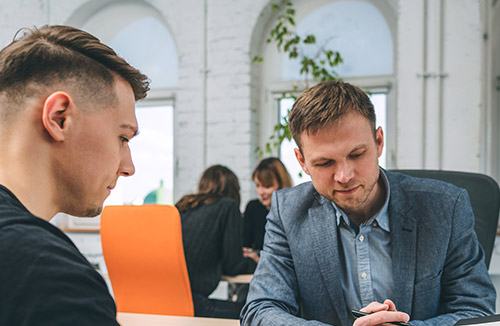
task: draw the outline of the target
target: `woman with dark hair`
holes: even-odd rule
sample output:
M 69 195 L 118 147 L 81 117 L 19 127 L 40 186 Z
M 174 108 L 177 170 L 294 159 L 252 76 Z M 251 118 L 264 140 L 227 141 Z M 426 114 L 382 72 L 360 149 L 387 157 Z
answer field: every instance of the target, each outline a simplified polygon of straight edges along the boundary
M 181 216 L 184 248 L 194 305 L 195 316 L 206 317 L 231 318 L 238 319 L 245 300 L 236 302 L 211 299 L 207 298 L 214 290 L 220 281 L 222 275 L 232 275 L 253 273 L 257 263 L 250 258 L 244 258 L 242 254 L 241 231 L 241 214 L 239 208 L 240 201 L 239 184 L 237 177 L 232 171 L 222 165 L 216 165 L 205 170 L 200 180 L 197 193 L 184 196 L 176 204 Z
M 262 160 L 253 171 L 252 178 L 256 186 L 258 198 L 249 202 L 246 207 L 244 214 L 243 243 L 245 256 L 255 258 L 257 253 L 262 249 L 265 231 L 266 217 L 270 209 L 272 193 L 277 190 L 293 186 L 291 178 L 283 163 L 277 157 L 271 157 Z

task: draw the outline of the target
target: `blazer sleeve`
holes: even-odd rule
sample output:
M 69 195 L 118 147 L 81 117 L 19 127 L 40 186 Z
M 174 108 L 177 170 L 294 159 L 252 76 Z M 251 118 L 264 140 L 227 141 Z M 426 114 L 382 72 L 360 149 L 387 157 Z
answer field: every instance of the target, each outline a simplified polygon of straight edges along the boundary
M 273 192 L 271 210 L 267 217 L 266 232 L 264 245 L 256 271 L 251 282 L 246 304 L 241 312 L 241 325 L 249 326 L 262 325 L 284 326 L 297 325 L 328 325 L 317 321 L 310 321 L 297 317 L 299 313 L 299 300 L 298 285 L 292 257 L 283 225 L 281 219 L 277 193 Z
M 484 254 L 474 230 L 474 216 L 467 192 L 462 189 L 456 201 L 451 222 L 451 233 L 445 262 L 439 284 L 441 289 L 439 303 L 441 314 L 433 318 L 425 320 L 415 320 L 410 322 L 416 326 L 433 326 L 454 325 L 457 320 L 495 314 L 496 292 L 488 273 L 484 260 Z M 426 309 L 421 306 L 413 309 Z
M 241 219 L 242 221 L 241 213 L 237 204 L 235 201 L 230 201 L 220 212 L 225 215 L 223 218 L 223 242 L 222 247 L 223 253 L 222 257 L 223 263 L 223 273 L 227 275 L 231 275 L 253 273 L 256 267 L 256 263 L 252 259 L 243 257 L 241 236 L 242 232 Z

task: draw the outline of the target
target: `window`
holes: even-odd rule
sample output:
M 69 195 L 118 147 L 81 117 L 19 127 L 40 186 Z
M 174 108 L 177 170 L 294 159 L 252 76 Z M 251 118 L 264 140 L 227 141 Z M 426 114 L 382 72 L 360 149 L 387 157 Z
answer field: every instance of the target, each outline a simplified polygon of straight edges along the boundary
M 345 61 L 336 68 L 337 73 L 344 78 L 348 77 L 361 76 L 389 75 L 393 73 L 393 47 L 392 36 L 388 25 L 384 17 L 376 7 L 368 2 L 356 1 L 336 1 L 323 6 L 311 12 L 298 23 L 296 30 L 297 34 L 304 36 L 313 33 L 316 37 L 316 44 L 303 48 L 306 54 L 313 57 L 316 52 L 323 47 L 339 51 Z M 300 66 L 298 60 L 292 60 L 285 56 L 282 62 L 282 79 L 287 80 L 295 80 L 300 79 Z
M 136 111 L 136 114 L 139 126 L 139 134 L 131 140 L 129 144 L 136 172 L 134 176 L 124 178 L 124 177 L 119 178 L 116 187 L 106 201 L 104 205 L 110 205 L 133 204 L 140 205 L 144 203 L 152 203 L 173 204 L 173 118 L 174 110 L 172 105 L 156 106 L 147 106 L 147 102 L 145 106 L 139 106 Z
M 167 28 L 162 18 L 154 9 L 143 4 L 129 2 L 127 3 L 117 3 L 103 8 L 89 18 L 81 28 L 99 37 L 101 41 L 110 46 L 121 56 L 125 58 L 132 66 L 137 67 L 151 79 L 151 89 L 176 87 L 178 83 L 178 57 L 175 43 L 171 33 Z

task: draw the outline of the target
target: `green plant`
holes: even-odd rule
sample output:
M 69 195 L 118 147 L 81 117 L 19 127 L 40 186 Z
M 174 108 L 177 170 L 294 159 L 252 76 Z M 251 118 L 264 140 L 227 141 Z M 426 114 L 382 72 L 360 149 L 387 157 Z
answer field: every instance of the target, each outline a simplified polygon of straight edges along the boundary
M 321 46 L 316 46 L 316 36 L 312 34 L 301 36 L 295 32 L 295 18 L 296 12 L 291 1 L 287 0 L 280 0 L 271 3 L 271 9 L 274 14 L 278 13 L 276 20 L 276 25 L 271 29 L 270 34 L 266 41 L 268 43 L 275 43 L 279 52 L 286 53 L 291 60 L 300 60 L 300 74 L 304 79 L 305 88 L 308 88 L 310 81 L 315 82 L 319 82 L 339 79 L 334 67 L 338 66 L 343 60 L 339 52 L 326 48 L 329 39 Z M 263 157 L 264 153 L 272 154 L 273 150 L 278 148 L 285 139 L 291 140 L 292 136 L 288 126 L 288 114 L 274 126 L 274 133 L 269 138 L 263 149 L 259 147 L 255 150 L 259 157 Z M 294 85 L 291 91 L 282 94 L 282 98 L 291 98 L 296 99 L 300 90 L 299 85 Z M 253 62 L 258 63 L 262 63 L 264 59 L 260 56 L 254 56 Z M 315 50 L 312 55 L 308 55 L 307 48 L 311 49 L 313 46 Z

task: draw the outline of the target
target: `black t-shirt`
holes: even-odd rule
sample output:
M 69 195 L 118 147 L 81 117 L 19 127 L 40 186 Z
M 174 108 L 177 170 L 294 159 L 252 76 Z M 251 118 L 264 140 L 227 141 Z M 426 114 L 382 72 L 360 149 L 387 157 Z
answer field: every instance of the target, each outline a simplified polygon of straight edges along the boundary
M 248 203 L 244 213 L 243 241 L 243 246 L 252 248 L 258 250 L 262 250 L 265 232 L 266 217 L 269 212 L 265 206 L 263 206 L 259 200 L 253 200 Z
M 67 236 L 56 227 L 30 213 L 9 190 L 0 185 L 0 326 L 23 325 L 117 325 L 115 304 L 109 293 L 105 282 Z

